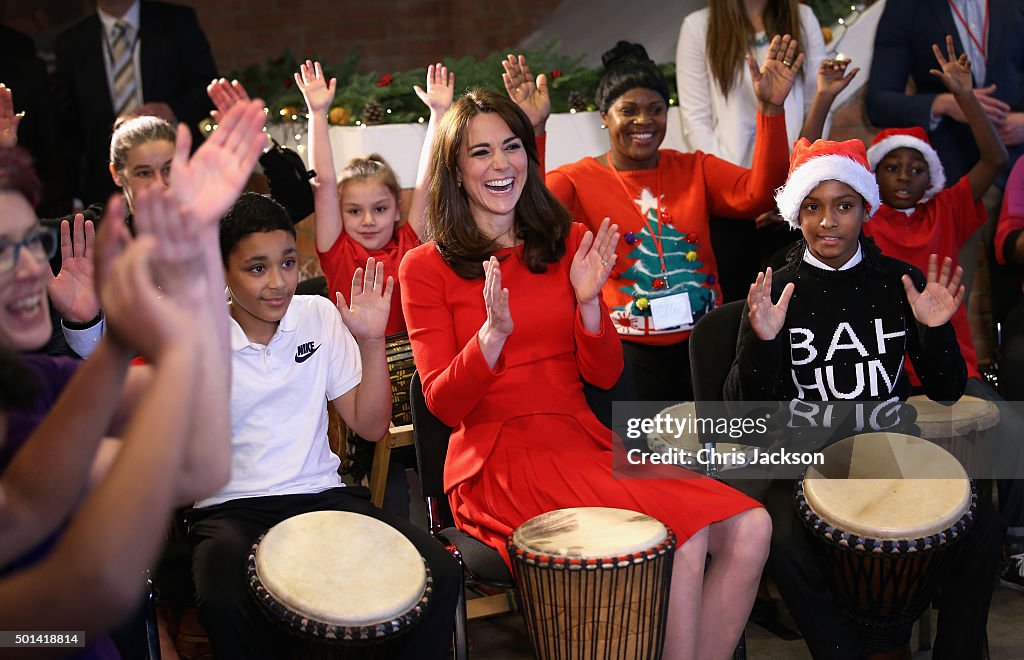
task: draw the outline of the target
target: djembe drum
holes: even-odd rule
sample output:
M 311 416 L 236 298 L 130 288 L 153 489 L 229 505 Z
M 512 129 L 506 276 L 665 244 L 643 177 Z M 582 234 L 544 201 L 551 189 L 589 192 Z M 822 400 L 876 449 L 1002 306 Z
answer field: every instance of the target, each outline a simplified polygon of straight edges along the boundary
M 533 518 L 517 528 L 507 541 L 516 581 L 523 603 L 523 614 L 537 656 L 542 659 L 660 659 L 664 646 L 670 581 L 676 537 L 665 525 L 649 516 L 627 510 L 597 507 L 580 507 L 553 511 Z
M 857 623 L 874 629 L 894 628 L 914 622 L 927 607 L 954 547 L 972 526 L 977 498 L 971 483 L 959 462 L 945 450 L 921 438 L 891 433 L 869 433 L 845 439 L 824 449 L 825 465 L 810 468 L 795 490 L 798 514 L 813 537 L 813 544 L 824 563 L 826 577 L 839 604 Z
M 396 333 L 385 337 L 386 356 L 392 391 L 392 422 L 394 426 L 400 426 L 412 423 L 411 418 L 411 406 L 409 400 L 410 382 L 415 369 L 410 341 L 407 333 Z
M 931 401 L 926 396 L 911 396 L 907 401 L 917 412 L 917 424 L 923 437 L 946 449 L 958 459 L 972 478 L 983 478 L 990 475 L 994 466 L 992 462 L 993 453 L 983 444 L 987 430 L 997 425 L 1000 419 L 1000 410 L 994 403 L 969 395 L 963 396 L 950 407 Z
M 709 461 L 707 452 L 699 455 L 699 451 L 708 449 L 690 422 L 678 437 L 674 434 L 653 432 L 648 434 L 648 446 L 651 451 L 663 453 L 676 450 L 680 459 L 676 464 L 713 475 L 736 465 L 743 465 L 737 461 L 724 460 L 719 463 Z M 695 402 L 683 402 L 668 407 L 661 411 L 661 415 L 684 421 L 696 419 Z M 731 443 L 713 443 L 714 449 L 718 454 L 732 455 L 737 454 L 752 454 L 753 449 L 746 445 Z
M 333 511 L 317 511 L 292 517 L 271 528 L 254 544 L 248 560 L 248 578 L 251 590 L 269 618 L 297 637 L 294 658 L 382 659 L 395 657 L 398 638 L 419 620 L 429 604 L 432 594 L 432 581 L 429 568 L 412 543 L 397 531 L 379 520 L 356 513 Z M 374 570 L 367 570 L 369 561 L 377 565 Z

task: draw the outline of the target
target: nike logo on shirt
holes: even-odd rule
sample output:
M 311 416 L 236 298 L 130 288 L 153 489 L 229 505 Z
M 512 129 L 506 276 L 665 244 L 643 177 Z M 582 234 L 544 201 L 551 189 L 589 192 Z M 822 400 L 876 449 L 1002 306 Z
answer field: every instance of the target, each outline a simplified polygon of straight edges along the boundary
M 296 347 L 295 363 L 302 363 L 309 359 L 318 349 L 320 345 L 314 346 L 314 342 L 307 342 Z

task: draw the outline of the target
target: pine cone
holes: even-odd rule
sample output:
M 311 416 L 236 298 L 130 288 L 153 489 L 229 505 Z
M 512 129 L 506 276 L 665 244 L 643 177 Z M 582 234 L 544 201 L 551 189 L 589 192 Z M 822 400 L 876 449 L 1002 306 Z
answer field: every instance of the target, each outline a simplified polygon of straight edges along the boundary
M 366 104 L 363 110 L 363 122 L 368 125 L 371 125 L 383 123 L 386 116 L 385 110 L 379 101 L 373 100 Z
M 567 100 L 569 111 L 583 112 L 586 111 L 587 107 L 585 98 L 581 92 L 573 90 L 569 92 Z

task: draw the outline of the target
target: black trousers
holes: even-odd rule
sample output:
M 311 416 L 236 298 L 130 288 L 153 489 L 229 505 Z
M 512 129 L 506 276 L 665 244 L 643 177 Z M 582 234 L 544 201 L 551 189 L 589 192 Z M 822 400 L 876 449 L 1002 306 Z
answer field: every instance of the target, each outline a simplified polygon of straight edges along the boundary
M 693 400 L 693 391 L 690 368 L 688 341 L 664 346 L 656 346 L 622 341 L 624 359 L 632 373 L 635 384 L 635 399 L 641 401 L 669 401 L 673 402 Z
M 870 652 L 899 647 L 908 641 L 911 634 L 911 625 L 890 631 L 885 636 L 869 635 L 845 614 L 832 596 L 809 537 L 795 511 L 792 481 L 775 480 L 768 485 L 761 498 L 772 518 L 773 530 L 770 551 L 765 570 L 766 575 L 774 580 L 786 605 L 816 660 L 847 659 L 863 659 Z M 1007 526 L 989 502 L 980 502 L 975 525 L 954 551 L 957 553 L 946 579 L 941 583 L 937 603 L 939 610 L 936 639 L 932 656 L 933 660 L 970 660 L 983 658 L 988 612 L 1001 559 L 1001 542 Z M 742 482 L 732 484 L 747 491 Z
M 430 567 L 434 582 L 433 601 L 420 622 L 406 634 L 401 658 L 449 658 L 457 597 L 462 587 L 462 569 L 440 544 L 424 530 L 370 503 L 368 489 L 344 487 L 315 494 L 269 496 L 234 500 L 206 508 L 189 510 L 186 515 L 193 547 L 192 565 L 200 622 L 207 631 L 215 657 L 277 660 L 290 656 L 291 638 L 284 630 L 271 624 L 249 592 L 246 576 L 246 562 L 251 547 L 260 534 L 279 522 L 298 514 L 320 510 L 334 510 L 358 513 L 378 519 L 396 529 L 412 542 Z M 367 571 L 388 571 L 386 559 L 366 556 Z

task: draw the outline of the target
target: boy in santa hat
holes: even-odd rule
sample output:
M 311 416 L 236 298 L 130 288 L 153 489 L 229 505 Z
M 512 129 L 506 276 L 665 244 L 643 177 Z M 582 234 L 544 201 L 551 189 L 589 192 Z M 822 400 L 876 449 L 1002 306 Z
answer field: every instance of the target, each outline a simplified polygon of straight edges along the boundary
M 942 71 L 933 70 L 958 102 L 971 129 L 979 149 L 980 160 L 958 181 L 947 189 L 943 165 L 922 128 L 886 129 L 877 135 L 867 153 L 869 165 L 875 172 L 882 203 L 870 222 L 864 225 L 864 234 L 873 238 L 883 253 L 924 269 L 929 254 L 952 257 L 954 265 L 961 249 L 975 231 L 985 224 L 988 215 L 981 199 L 1007 162 L 1007 151 L 997 131 L 972 91 L 971 70 L 965 54 L 955 57 L 951 38 L 947 38 L 948 59 L 944 58 L 937 47 L 932 47 Z M 981 377 L 965 305 L 961 305 L 951 319 L 968 372 L 966 394 L 999 403 L 1000 426 L 989 433 L 1019 440 L 1024 437 L 1024 422 Z M 1006 545 L 1010 556 L 1024 554 L 1024 482 L 1001 479 L 998 483 L 1000 510 L 1009 523 Z M 1004 585 L 1024 590 L 1024 575 L 1015 562 L 1009 561 L 1003 572 Z M 906 364 L 912 386 L 918 387 L 922 384 L 912 364 Z M 1019 464 L 1019 455 L 1001 457 L 1004 465 Z M 1001 446 L 1013 447 L 1015 443 L 1002 443 Z
M 803 234 L 780 271 L 760 273 L 749 291 L 737 345 L 737 353 L 724 390 L 725 399 L 753 401 L 851 401 L 873 403 L 905 400 L 912 390 L 903 368 L 906 354 L 914 364 L 930 399 L 953 402 L 963 394 L 967 373 L 950 320 L 963 299 L 962 268 L 953 268 L 952 259 L 929 256 L 926 276 L 914 266 L 882 254 L 872 240 L 862 235 L 862 227 L 880 206 L 879 191 L 862 143 L 799 140 L 793 150 L 788 181 L 775 195 L 780 214 Z M 775 581 L 814 658 L 862 658 L 869 653 L 898 649 L 909 641 L 910 625 L 869 631 L 856 625 L 832 598 L 824 576 L 793 507 L 793 482 L 774 480 L 762 495 L 773 522 L 772 544 L 765 572 Z M 958 556 L 941 588 L 939 625 L 933 658 L 983 658 L 987 618 L 1005 525 L 999 517 L 980 508 L 973 528 L 961 541 Z
M 981 199 L 1007 161 L 1007 152 L 996 130 L 972 90 L 971 71 L 966 55 L 955 56 L 951 37 L 947 37 L 948 59 L 944 58 L 937 47 L 932 47 L 941 70 L 931 70 L 951 92 L 963 111 L 979 148 L 980 159 L 967 174 L 947 189 L 944 168 L 924 129 L 918 127 L 884 130 L 877 135 L 867 153 L 868 162 L 877 179 L 882 204 L 870 222 L 864 226 L 864 233 L 873 238 L 883 253 L 924 269 L 929 253 L 952 258 L 955 265 L 961 248 L 975 231 L 987 222 L 987 214 Z M 952 319 L 961 351 L 967 364 L 968 378 L 981 380 L 965 305 L 957 309 Z M 912 385 L 921 385 L 912 366 L 907 365 Z

